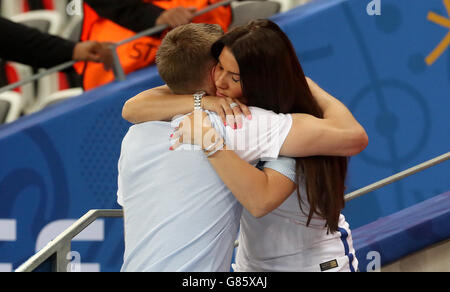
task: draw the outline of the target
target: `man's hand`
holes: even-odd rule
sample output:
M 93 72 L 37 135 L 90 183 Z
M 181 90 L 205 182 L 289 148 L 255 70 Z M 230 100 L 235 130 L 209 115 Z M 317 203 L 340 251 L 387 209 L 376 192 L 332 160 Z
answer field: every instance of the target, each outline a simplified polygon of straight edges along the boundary
M 179 7 L 173 8 L 165 11 L 158 17 L 156 21 L 156 25 L 167 24 L 170 28 L 174 28 L 178 26 L 190 23 L 196 11 L 196 7 L 190 7 L 186 8 L 181 6 Z
M 77 43 L 74 49 L 73 56 L 73 60 L 78 61 L 86 61 L 103 63 L 106 70 L 110 70 L 113 65 L 113 57 L 112 52 L 110 47 L 111 43 L 103 43 L 88 41 L 84 42 Z

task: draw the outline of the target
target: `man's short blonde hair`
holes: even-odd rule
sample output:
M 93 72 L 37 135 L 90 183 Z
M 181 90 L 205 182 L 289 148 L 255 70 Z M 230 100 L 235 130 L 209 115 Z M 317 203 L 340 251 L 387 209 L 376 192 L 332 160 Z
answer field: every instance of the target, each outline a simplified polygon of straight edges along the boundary
M 169 32 L 164 38 L 156 56 L 156 62 L 160 76 L 174 93 L 179 94 L 190 94 L 202 89 L 201 87 L 204 83 L 209 73 L 213 60 L 210 49 L 213 43 L 223 35 L 223 31 L 219 25 L 209 24 L 196 24 L 192 23 L 175 28 Z

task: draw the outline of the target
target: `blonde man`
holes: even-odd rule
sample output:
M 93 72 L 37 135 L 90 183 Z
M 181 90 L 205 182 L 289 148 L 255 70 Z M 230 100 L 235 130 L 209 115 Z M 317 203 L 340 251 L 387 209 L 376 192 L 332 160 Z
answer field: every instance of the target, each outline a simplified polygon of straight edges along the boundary
M 171 144 L 168 138 L 173 131 L 173 124 L 166 122 L 149 122 L 132 126 L 123 140 L 121 155 L 119 162 L 118 201 L 124 210 L 125 232 L 125 251 L 122 271 L 203 271 L 226 272 L 230 270 L 234 242 L 237 236 L 242 207 L 214 171 L 202 151 L 168 151 Z M 201 89 L 215 93 L 212 79 L 210 75 L 215 63 L 209 53 L 211 45 L 222 33 L 217 33 L 212 37 L 211 31 L 214 27 L 202 24 L 191 24 L 172 30 L 165 38 L 158 54 L 158 66 L 162 77 L 176 93 L 192 93 L 196 90 Z M 272 137 L 281 139 L 271 139 L 264 144 L 258 144 L 242 151 L 241 156 L 254 163 L 263 157 L 276 158 L 284 140 L 291 127 L 292 121 L 290 115 L 276 115 L 272 113 L 272 125 L 254 139 L 260 141 Z M 225 128 L 216 114 L 212 119 L 214 124 L 224 133 Z M 242 141 L 238 131 L 228 132 L 232 141 Z M 160 107 L 177 106 L 176 102 L 172 104 L 161 102 Z M 192 95 L 188 96 L 193 106 L 194 102 Z M 159 90 L 171 90 L 166 87 Z M 185 88 L 178 83 L 185 84 Z

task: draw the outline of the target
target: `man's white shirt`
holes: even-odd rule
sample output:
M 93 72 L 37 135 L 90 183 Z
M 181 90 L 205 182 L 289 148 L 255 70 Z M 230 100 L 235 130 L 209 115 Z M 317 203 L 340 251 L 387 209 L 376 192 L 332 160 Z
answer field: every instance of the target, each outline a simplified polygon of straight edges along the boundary
M 118 188 L 118 203 L 124 208 L 125 230 L 125 251 L 122 271 L 202 271 L 225 272 L 229 271 L 233 250 L 233 244 L 238 231 L 242 207 L 217 175 L 203 152 L 198 148 L 187 145 L 176 151 L 170 151 L 170 135 L 181 120 L 181 118 L 171 122 L 150 122 L 132 126 L 123 140 L 119 165 Z M 278 114 L 258 108 L 250 108 L 253 116 L 252 120 L 244 119 L 242 129 L 234 130 L 223 125 L 219 117 L 213 113 L 208 113 L 213 126 L 224 136 L 228 147 L 234 150 L 240 157 L 254 165 L 260 160 L 276 159 L 285 140 L 292 126 L 292 116 L 283 114 Z

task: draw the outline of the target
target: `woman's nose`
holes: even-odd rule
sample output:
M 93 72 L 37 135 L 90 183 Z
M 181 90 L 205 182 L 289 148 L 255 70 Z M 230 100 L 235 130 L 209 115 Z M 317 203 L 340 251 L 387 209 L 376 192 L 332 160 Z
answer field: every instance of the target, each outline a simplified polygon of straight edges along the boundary
M 222 89 L 226 89 L 227 85 L 226 87 L 225 77 L 224 79 L 225 75 L 226 74 L 218 74 L 215 84 L 217 85 L 215 86 Z

